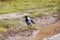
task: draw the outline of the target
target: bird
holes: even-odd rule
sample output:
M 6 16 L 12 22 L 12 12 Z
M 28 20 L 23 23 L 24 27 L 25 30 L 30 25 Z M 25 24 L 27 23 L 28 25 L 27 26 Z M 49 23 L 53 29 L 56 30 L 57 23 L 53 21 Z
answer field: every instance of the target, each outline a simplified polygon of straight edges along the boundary
M 25 20 L 26 24 L 30 27 L 33 26 L 31 25 L 36 23 L 28 16 L 28 15 L 25 15 Z

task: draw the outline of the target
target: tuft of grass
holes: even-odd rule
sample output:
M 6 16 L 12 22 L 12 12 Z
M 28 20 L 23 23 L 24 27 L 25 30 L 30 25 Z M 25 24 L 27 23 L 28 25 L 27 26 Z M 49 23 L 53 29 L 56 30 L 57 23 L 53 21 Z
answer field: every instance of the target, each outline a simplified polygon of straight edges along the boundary
M 37 14 L 30 14 L 30 17 L 34 18 L 39 17 L 41 17 L 45 15 L 41 13 L 40 14 L 36 13 Z
M 0 32 L 6 32 L 7 29 L 6 29 L 2 27 L 0 27 Z
M 3 19 L 5 20 L 0 21 L 0 27 L 2 31 L 5 29 L 15 30 L 17 30 L 28 29 L 28 28 L 24 23 L 19 21 L 20 20 L 9 20 Z M 3 29 L 1 28 L 5 28 Z
M 47 15 L 47 13 L 53 16 L 54 15 L 56 14 L 57 10 L 58 7 L 53 7 L 55 8 L 52 7 L 50 7 L 44 10 L 34 10 L 34 11 L 29 13 L 32 18 L 38 17 L 42 17 L 46 15 Z

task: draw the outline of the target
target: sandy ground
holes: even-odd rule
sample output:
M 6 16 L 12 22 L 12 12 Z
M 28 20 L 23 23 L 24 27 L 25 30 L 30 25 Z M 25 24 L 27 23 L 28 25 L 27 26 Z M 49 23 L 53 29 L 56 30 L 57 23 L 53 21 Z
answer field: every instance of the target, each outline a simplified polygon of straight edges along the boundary
M 36 40 L 43 40 L 43 39 L 48 37 L 52 37 L 52 36 L 57 34 L 60 33 L 60 22 L 57 23 L 49 26 L 49 27 L 41 29 L 42 30 L 38 33 L 37 38 Z

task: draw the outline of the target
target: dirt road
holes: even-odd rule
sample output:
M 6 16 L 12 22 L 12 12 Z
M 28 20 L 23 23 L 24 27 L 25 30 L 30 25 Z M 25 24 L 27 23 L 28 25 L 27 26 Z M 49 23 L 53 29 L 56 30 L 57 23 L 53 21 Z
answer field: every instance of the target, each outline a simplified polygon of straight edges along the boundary
M 49 27 L 41 29 L 37 36 L 37 39 L 35 40 L 43 40 L 45 38 L 52 37 L 52 36 L 57 34 L 60 33 L 60 22 L 57 23 L 49 26 Z

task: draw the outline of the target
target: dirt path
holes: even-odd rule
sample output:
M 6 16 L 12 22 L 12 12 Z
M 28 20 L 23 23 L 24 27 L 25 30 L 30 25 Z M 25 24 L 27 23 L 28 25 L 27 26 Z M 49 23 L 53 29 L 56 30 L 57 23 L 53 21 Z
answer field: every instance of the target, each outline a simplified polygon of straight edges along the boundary
M 48 16 L 38 17 L 34 19 L 37 24 L 36 25 L 44 27 L 42 26 L 46 26 L 45 27 L 56 23 L 57 21 L 57 17 L 54 17 L 50 15 L 46 15 Z
M 42 39 L 47 38 L 57 34 L 60 33 L 60 22 L 52 25 L 51 25 L 48 27 L 41 29 L 37 36 L 36 40 L 44 40 Z
M 0 40 L 3 39 L 1 40 L 5 39 L 3 40 L 34 40 L 36 37 L 39 31 L 40 30 L 30 30 L 32 31 L 24 30 L 20 30 L 22 31 L 14 32 L 16 31 L 12 31 L 8 32 L 10 31 L 4 33 L 4 35 L 3 33 L 1 37 L 0 35 Z M 5 38 L 3 38 L 3 37 L 4 37 Z

